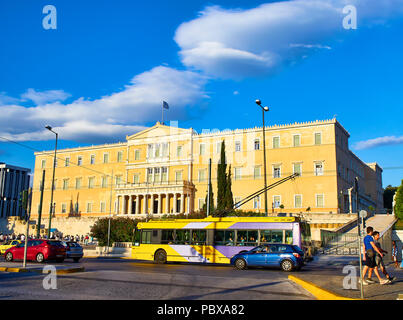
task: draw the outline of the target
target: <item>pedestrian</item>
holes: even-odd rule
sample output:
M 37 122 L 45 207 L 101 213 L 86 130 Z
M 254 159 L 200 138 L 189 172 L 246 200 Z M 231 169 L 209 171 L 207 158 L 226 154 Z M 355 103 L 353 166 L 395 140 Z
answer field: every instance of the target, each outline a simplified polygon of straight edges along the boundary
M 396 279 L 395 278 L 394 276 L 390 276 L 386 270 L 382 256 L 381 256 L 377 253 L 376 252 L 375 258 L 376 266 L 380 268 L 382 272 L 389 281 L 391 282 Z M 372 236 L 374 237 L 376 247 L 378 248 L 381 253 L 384 253 L 386 254 L 389 253 L 381 248 L 381 244 L 379 243 L 379 239 L 380 235 L 378 231 L 374 231 Z
M 392 258 L 395 268 L 398 268 L 397 253 L 397 248 L 398 250 L 396 243 L 396 241 L 392 241 Z
M 374 270 L 380 284 L 383 285 L 389 283 L 389 281 L 385 279 L 381 279 L 377 267 L 376 269 L 375 254 L 376 251 L 382 258 L 383 255 L 376 246 L 372 234 L 374 232 L 373 228 L 369 226 L 366 230 L 368 234 L 364 238 L 362 249 L 362 252 L 364 265 L 361 282 L 364 285 L 375 283 L 375 282 L 371 277 Z M 368 277 L 365 281 L 365 275 L 368 270 Z

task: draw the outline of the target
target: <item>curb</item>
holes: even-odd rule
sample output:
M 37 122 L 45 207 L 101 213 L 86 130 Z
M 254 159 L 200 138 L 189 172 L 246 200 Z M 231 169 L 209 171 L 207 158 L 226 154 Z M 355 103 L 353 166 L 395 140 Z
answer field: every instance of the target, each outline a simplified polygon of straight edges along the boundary
M 0 272 L 22 273 L 36 273 L 41 274 L 43 273 L 43 269 L 36 268 L 36 269 L 21 268 L 11 267 L 0 267 Z M 80 272 L 84 272 L 86 268 L 82 267 L 76 267 L 72 268 L 56 270 L 56 274 L 59 275 L 74 273 Z
M 340 296 L 321 288 L 318 286 L 310 282 L 301 279 L 295 276 L 289 274 L 288 279 L 296 283 L 301 286 L 306 290 L 309 292 L 319 300 L 361 300 L 359 299 L 349 298 Z

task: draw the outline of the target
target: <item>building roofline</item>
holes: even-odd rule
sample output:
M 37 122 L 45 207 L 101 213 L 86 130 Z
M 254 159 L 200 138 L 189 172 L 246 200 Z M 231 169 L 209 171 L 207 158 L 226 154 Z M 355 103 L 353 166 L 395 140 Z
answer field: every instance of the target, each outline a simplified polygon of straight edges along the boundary
M 0 168 L 5 168 L 9 169 L 18 170 L 22 171 L 31 172 L 31 169 L 23 167 L 16 166 L 4 163 L 0 163 Z

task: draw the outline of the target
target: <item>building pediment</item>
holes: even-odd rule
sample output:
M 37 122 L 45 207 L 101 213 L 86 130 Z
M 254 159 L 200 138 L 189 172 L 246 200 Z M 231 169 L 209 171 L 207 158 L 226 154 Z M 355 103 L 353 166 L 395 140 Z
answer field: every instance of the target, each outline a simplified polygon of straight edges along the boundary
M 188 134 L 192 134 L 192 129 L 184 129 L 172 126 L 168 126 L 164 125 L 159 122 L 157 122 L 154 126 L 127 137 L 125 138 L 129 141 L 135 140 L 155 138 L 155 139 L 168 136 Z

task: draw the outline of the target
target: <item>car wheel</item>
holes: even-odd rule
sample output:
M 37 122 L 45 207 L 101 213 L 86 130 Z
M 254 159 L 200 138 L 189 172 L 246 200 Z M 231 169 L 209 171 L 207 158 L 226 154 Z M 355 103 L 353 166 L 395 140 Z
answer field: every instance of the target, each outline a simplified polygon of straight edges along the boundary
M 77 263 L 78 261 L 79 263 L 80 258 L 73 258 L 73 261 Z
M 293 267 L 293 265 L 291 261 L 289 260 L 283 260 L 281 263 L 281 269 L 286 272 L 288 272 L 292 271 Z
M 44 260 L 44 255 L 42 253 L 38 253 L 36 257 L 36 261 L 39 263 L 43 263 L 45 259 Z
M 236 269 L 241 270 L 243 270 L 247 268 L 246 261 L 243 259 L 241 258 L 239 258 L 235 260 L 235 265 Z
M 9 262 L 13 261 L 13 254 L 10 252 L 8 252 L 5 257 L 5 259 L 8 263 Z
M 161 264 L 165 264 L 167 261 L 167 255 L 165 251 L 166 250 L 158 250 L 155 254 L 154 259 L 155 263 Z

